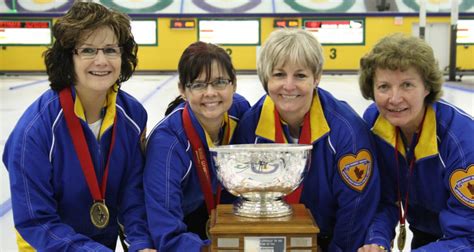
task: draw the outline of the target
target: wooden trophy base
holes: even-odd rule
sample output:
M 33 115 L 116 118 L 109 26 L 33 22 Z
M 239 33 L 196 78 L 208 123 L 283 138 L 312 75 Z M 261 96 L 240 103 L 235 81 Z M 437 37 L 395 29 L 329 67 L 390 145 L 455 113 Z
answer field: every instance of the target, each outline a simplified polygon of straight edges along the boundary
M 211 213 L 210 226 L 210 233 L 212 242 L 211 247 L 211 251 L 227 252 L 236 251 L 252 252 L 257 251 L 289 252 L 293 251 L 304 252 L 317 252 L 317 235 L 319 232 L 319 228 L 314 221 L 310 211 L 302 204 L 291 205 L 293 209 L 293 214 L 289 216 L 273 218 L 253 218 L 237 216 L 233 214 L 233 205 L 227 204 L 221 204 Z

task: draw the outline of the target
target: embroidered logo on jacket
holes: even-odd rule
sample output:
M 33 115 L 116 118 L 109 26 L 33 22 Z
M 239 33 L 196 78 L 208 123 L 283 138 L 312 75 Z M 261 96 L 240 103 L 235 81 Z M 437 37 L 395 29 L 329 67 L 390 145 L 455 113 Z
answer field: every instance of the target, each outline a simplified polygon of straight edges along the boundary
M 372 169 L 372 156 L 368 150 L 363 149 L 359 151 L 356 155 L 350 154 L 344 156 L 339 160 L 338 165 L 338 170 L 345 183 L 353 189 L 359 192 L 363 191 L 371 175 Z
M 451 191 L 458 200 L 465 205 L 469 207 L 474 209 L 474 164 L 471 164 L 466 170 L 462 169 L 457 169 L 451 174 L 449 179 L 450 187 Z

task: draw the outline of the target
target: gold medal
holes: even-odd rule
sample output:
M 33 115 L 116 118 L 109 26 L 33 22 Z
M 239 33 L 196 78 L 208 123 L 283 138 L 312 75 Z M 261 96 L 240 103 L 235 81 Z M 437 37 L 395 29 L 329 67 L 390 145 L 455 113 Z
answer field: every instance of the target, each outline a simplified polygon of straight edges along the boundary
M 397 244 L 399 251 L 403 251 L 405 245 L 406 239 L 406 231 L 405 224 L 400 224 L 399 231 L 398 239 L 397 240 Z
M 100 229 L 104 228 L 108 225 L 110 216 L 109 212 L 107 207 L 103 201 L 96 201 L 92 206 L 90 209 L 90 216 L 92 224 L 96 227 Z

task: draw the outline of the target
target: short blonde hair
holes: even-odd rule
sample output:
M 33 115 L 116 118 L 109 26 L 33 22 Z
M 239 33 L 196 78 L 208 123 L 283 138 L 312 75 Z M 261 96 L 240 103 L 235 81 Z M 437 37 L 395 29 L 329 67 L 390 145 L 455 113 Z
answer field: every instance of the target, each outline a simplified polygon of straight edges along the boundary
M 307 31 L 300 29 L 282 29 L 272 32 L 261 49 L 257 62 L 257 73 L 262 84 L 266 92 L 268 92 L 268 81 L 272 74 L 274 68 L 289 63 L 309 67 L 316 78 L 321 75 L 324 61 L 323 52 L 321 45 L 313 34 Z
M 443 77 L 436 60 L 432 49 L 425 41 L 419 38 L 405 35 L 400 33 L 395 33 L 381 39 L 373 48 L 369 53 L 362 57 L 360 61 L 359 84 L 361 92 L 364 98 L 374 100 L 374 82 L 375 70 L 380 69 L 397 70 L 404 71 L 413 66 L 420 75 L 424 83 L 426 89 L 430 92 L 425 99 L 425 104 L 430 104 L 436 102 L 442 96 L 442 89 Z

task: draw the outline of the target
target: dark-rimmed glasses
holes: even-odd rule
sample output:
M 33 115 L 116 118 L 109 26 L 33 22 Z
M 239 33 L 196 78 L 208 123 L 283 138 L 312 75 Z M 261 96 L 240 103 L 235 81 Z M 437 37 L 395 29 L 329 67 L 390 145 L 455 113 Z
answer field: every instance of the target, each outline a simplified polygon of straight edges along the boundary
M 214 89 L 219 90 L 223 90 L 228 86 L 232 84 L 232 80 L 228 79 L 219 78 L 209 82 L 200 81 L 196 81 L 192 82 L 186 84 L 185 87 L 189 88 L 192 91 L 203 91 L 207 89 L 208 85 L 211 85 Z
M 96 48 L 91 47 L 77 48 L 72 51 L 81 58 L 84 59 L 91 59 L 95 58 L 99 51 L 102 50 L 103 54 L 108 58 L 113 59 L 121 56 L 122 48 L 117 46 L 110 46 L 112 47 Z

